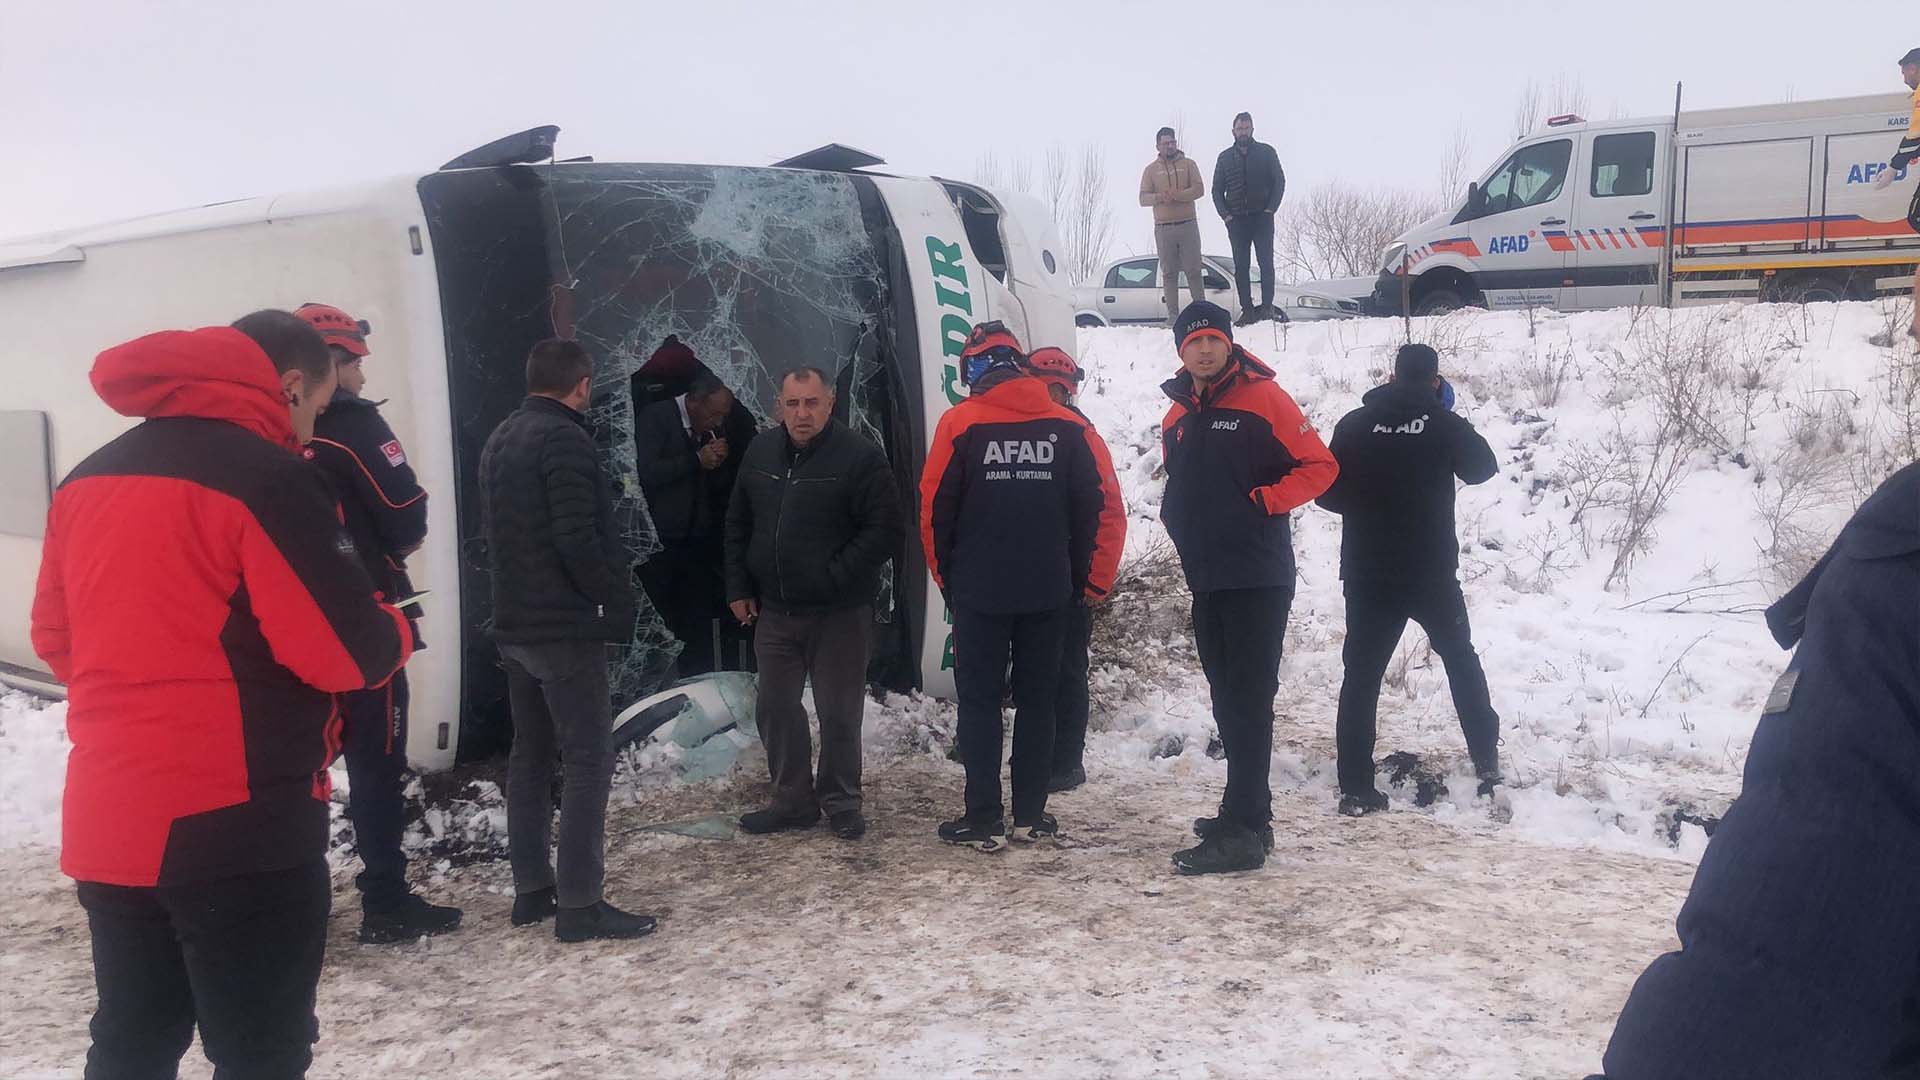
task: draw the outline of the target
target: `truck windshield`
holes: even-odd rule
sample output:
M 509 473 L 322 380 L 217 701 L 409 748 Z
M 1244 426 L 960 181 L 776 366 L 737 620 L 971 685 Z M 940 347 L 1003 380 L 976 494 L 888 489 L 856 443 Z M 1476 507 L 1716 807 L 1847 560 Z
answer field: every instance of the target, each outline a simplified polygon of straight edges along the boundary
M 1487 215 L 1542 204 L 1557 198 L 1563 189 L 1571 155 L 1571 141 L 1556 140 L 1522 148 L 1488 179 L 1485 189 Z
M 639 480 L 634 441 L 636 409 L 684 391 L 691 359 L 721 379 L 743 407 L 734 419 L 748 430 L 773 427 L 778 377 L 789 368 L 812 365 L 828 373 L 838 393 L 836 416 L 887 449 L 905 480 L 905 391 L 895 343 L 912 339 L 910 305 L 897 307 L 889 269 L 895 262 L 890 221 L 872 182 L 863 176 L 795 170 L 666 165 L 573 164 L 439 173 L 421 181 L 445 312 L 463 548 L 463 620 L 469 628 L 485 625 L 491 605 L 477 499 L 477 462 L 488 433 L 522 398 L 524 358 L 536 340 L 557 334 L 576 337 L 592 352 L 596 366 L 592 420 L 615 486 L 616 516 L 635 564 L 661 549 Z M 631 701 L 670 682 L 679 645 L 645 600 L 638 635 L 610 663 L 616 703 Z M 465 658 L 468 712 L 504 701 L 489 651 L 481 644 Z M 876 601 L 877 619 L 892 621 L 894 574 Z

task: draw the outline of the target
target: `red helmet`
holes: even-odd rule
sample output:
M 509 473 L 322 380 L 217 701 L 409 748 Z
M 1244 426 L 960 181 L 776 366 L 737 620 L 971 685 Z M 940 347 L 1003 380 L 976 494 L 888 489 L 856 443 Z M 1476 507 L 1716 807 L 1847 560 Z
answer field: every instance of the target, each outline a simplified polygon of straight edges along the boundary
M 369 354 L 365 338 L 370 332 L 370 325 L 364 320 L 355 319 L 337 307 L 319 303 L 306 303 L 294 312 L 316 328 L 328 345 L 337 345 L 356 357 L 363 357 Z
M 1051 345 L 1035 349 L 1028 357 L 1028 364 L 1034 375 L 1045 381 L 1061 385 L 1071 393 L 1075 392 L 1079 383 L 1083 377 L 1083 373 L 1073 358 L 1063 350 Z

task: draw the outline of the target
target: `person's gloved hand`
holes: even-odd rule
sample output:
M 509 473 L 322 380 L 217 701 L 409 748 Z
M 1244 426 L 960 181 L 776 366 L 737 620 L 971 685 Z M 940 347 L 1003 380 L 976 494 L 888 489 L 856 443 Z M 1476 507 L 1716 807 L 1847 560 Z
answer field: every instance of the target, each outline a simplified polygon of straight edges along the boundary
M 1889 167 L 1881 170 L 1877 175 L 1874 183 L 1875 189 L 1884 189 L 1892 185 L 1895 178 L 1895 170 Z
M 1454 409 L 1456 399 L 1454 389 L 1448 381 L 1442 378 L 1436 390 L 1436 397 L 1442 408 L 1450 412 Z

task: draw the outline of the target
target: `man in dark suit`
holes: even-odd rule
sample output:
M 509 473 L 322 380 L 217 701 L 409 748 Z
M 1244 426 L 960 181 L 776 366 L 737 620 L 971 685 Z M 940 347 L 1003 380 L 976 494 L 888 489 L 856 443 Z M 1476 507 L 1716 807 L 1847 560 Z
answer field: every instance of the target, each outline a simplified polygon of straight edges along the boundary
M 724 608 L 721 549 L 722 521 L 742 450 L 728 439 L 726 422 L 736 403 L 730 390 L 710 373 L 696 375 L 684 394 L 642 409 L 636 424 L 635 441 L 639 478 L 662 549 L 648 558 L 639 571 L 644 589 L 683 648 L 677 667 L 682 677 L 714 671 L 722 658 L 715 654 Z

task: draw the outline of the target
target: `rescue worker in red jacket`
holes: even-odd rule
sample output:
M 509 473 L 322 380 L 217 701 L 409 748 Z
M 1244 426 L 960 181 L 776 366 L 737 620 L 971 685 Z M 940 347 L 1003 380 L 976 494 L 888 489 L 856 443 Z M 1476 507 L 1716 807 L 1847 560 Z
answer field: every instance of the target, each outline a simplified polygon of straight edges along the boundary
M 938 827 L 941 839 L 991 852 L 1003 848 L 1007 835 L 1000 780 L 1002 713 L 1010 656 L 1016 713 L 1012 766 L 1013 839 L 1033 842 L 1058 836 L 1058 822 L 1045 811 L 1054 737 L 1056 684 L 1068 609 L 1102 602 L 1111 589 L 1124 541 L 1125 515 L 1107 447 L 1083 418 L 1053 402 L 1044 383 L 1032 376 L 1016 338 L 998 321 L 976 326 L 961 356 L 961 378 L 971 395 L 940 417 L 921 481 L 922 548 L 952 616 L 959 747 L 966 773 L 964 814 Z
M 1089 716 L 1089 682 L 1092 609 L 1082 604 L 1068 608 L 1055 699 L 1055 737 L 1048 789 L 1052 794 L 1076 789 L 1086 782 L 1084 755 Z M 1063 350 L 1049 346 L 1033 350 L 1029 357 L 1029 367 L 1046 386 L 1052 401 L 1086 420 L 1077 406 L 1077 391 L 1084 374 L 1074 359 Z M 1089 431 L 1093 438 L 1100 437 L 1089 421 Z
M 333 361 L 317 331 L 293 313 L 263 310 L 226 327 L 152 334 L 99 354 L 90 375 L 95 391 L 116 412 L 145 420 L 87 458 L 59 485 L 50 510 L 31 622 L 33 647 L 70 692 L 61 861 L 88 915 L 98 996 L 86 1073 L 90 1077 L 172 1075 L 198 1027 L 203 1047 L 220 1076 L 286 1077 L 304 1074 L 318 1029 L 313 1010 L 330 909 L 327 764 L 339 745 L 335 694 L 383 684 L 407 661 L 413 642 L 405 615 L 380 601 L 356 557 L 323 474 L 297 452 L 334 387 Z
M 427 493 L 419 486 L 402 445 L 379 412 L 379 404 L 364 397 L 370 325 L 329 304 L 308 303 L 295 311 L 321 333 L 335 362 L 338 385 L 316 426 L 306 452 L 327 474 L 338 497 L 346 529 L 375 588 L 391 602 L 413 594 L 404 559 L 423 544 L 427 531 Z M 463 913 L 456 907 L 435 905 L 412 893 L 406 879 L 406 859 L 403 853 L 409 690 L 404 668 L 381 688 L 342 694 L 343 748 L 349 783 L 347 813 L 363 868 L 356 878 L 364 912 L 358 936 L 363 943 L 393 943 L 457 929 Z M 419 608 L 406 609 L 414 623 L 417 649 Z
M 1188 875 L 1258 869 L 1272 846 L 1270 772 L 1274 699 L 1296 577 L 1289 514 L 1326 491 L 1339 472 L 1334 458 L 1292 398 L 1277 384 L 1273 370 L 1232 341 L 1230 315 L 1219 306 L 1203 301 L 1188 305 L 1175 322 L 1175 338 L 1184 370 L 1162 386 L 1173 402 L 1163 421 L 1163 449 L 1167 478 L 1160 515 L 1176 548 L 1192 595 L 1195 644 L 1211 691 L 1213 713 L 1228 762 L 1227 784 L 1218 815 L 1194 821 L 1201 844 L 1172 855 L 1177 870 Z

